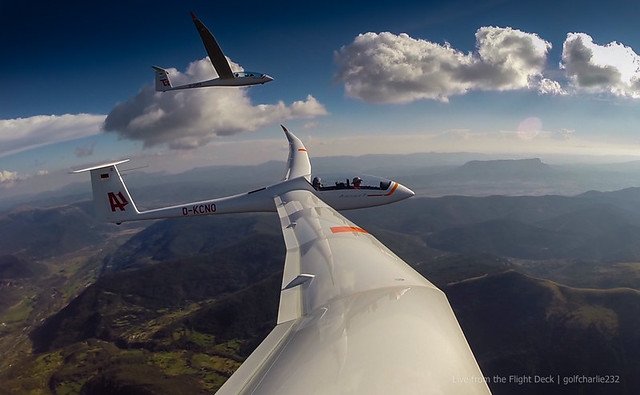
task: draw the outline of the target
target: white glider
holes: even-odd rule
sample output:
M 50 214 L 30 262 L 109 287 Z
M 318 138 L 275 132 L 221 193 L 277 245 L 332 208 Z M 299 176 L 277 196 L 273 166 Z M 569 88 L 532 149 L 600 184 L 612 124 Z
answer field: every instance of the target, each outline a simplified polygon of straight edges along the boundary
M 335 183 L 328 184 L 318 176 L 312 176 L 307 150 L 299 139 L 283 127 L 289 142 L 289 157 L 284 181 L 245 194 L 139 212 L 123 182 L 117 167 L 122 161 L 76 171 L 90 171 L 96 208 L 111 222 L 257 211 L 277 211 L 287 249 L 276 327 L 221 388 L 219 394 L 489 394 L 488 387 L 444 293 L 414 270 L 365 230 L 343 217 L 335 210 L 368 207 L 391 203 L 414 196 L 412 191 L 396 182 L 377 178 L 338 178 Z
M 232 72 L 229 64 L 219 45 L 212 34 L 202 22 L 196 17 L 194 13 L 191 13 L 192 18 L 204 45 L 211 62 L 219 77 L 210 80 L 187 84 L 179 86 L 173 86 L 170 79 L 168 71 L 157 66 L 151 66 L 155 71 L 155 89 L 160 92 L 176 90 L 206 87 L 238 86 L 247 86 L 267 83 L 274 79 L 268 75 L 263 73 L 246 71 L 238 72 Z

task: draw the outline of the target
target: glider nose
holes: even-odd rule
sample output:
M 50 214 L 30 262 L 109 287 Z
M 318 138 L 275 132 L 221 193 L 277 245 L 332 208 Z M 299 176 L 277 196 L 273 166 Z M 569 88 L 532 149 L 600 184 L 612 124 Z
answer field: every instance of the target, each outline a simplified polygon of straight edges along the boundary
M 415 196 L 415 193 L 410 189 L 401 184 L 398 184 L 398 189 L 397 193 L 401 196 L 401 199 L 404 199 L 409 198 Z

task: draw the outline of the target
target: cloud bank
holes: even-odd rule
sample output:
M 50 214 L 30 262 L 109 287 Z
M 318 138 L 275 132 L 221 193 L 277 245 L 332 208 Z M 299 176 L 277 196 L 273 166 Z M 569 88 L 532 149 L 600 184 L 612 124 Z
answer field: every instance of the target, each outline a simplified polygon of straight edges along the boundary
M 426 99 L 446 101 L 452 96 L 465 94 L 473 90 L 494 91 L 504 91 L 522 89 L 536 90 L 543 95 L 566 95 L 571 93 L 599 94 L 604 93 L 619 97 L 640 98 L 640 56 L 630 47 L 618 42 L 601 45 L 594 43 L 593 38 L 585 33 L 568 33 L 562 47 L 562 60 L 559 66 L 564 77 L 563 83 L 547 78 L 544 74 L 551 43 L 534 34 L 507 27 L 482 27 L 476 31 L 476 50 L 469 54 L 453 48 L 449 43 L 441 44 L 413 38 L 406 34 L 396 35 L 388 32 L 359 34 L 353 41 L 335 53 L 335 61 L 338 67 L 337 79 L 344 83 L 345 91 L 348 96 L 372 103 L 405 103 Z
M 482 27 L 476 33 L 476 53 L 464 53 L 451 47 L 448 43 L 440 44 L 413 38 L 405 34 L 396 35 L 388 32 L 378 33 L 367 33 L 358 35 L 351 44 L 345 46 L 335 53 L 335 60 L 338 66 L 337 78 L 344 83 L 346 94 L 351 97 L 374 103 L 405 103 L 423 99 L 447 101 L 450 96 L 463 94 L 473 90 L 489 90 L 502 91 L 520 89 L 540 89 L 541 93 L 558 93 L 562 91 L 559 83 L 542 77 L 551 44 L 537 35 L 510 28 Z
M 105 119 L 103 115 L 83 114 L 67 114 L 63 115 L 41 115 L 25 118 L 6 119 L 0 120 L 0 157 L 37 147 L 58 142 L 71 140 L 99 133 L 101 125 Z
M 105 131 L 116 133 L 123 138 L 142 141 L 145 148 L 165 144 L 174 149 L 190 149 L 206 144 L 217 136 L 234 134 L 245 131 L 252 131 L 269 124 L 296 118 L 310 118 L 327 114 L 326 108 L 309 94 L 304 100 L 296 101 L 288 105 L 281 101 L 275 104 L 266 104 L 254 105 L 248 96 L 247 89 L 229 88 L 207 88 L 163 93 L 155 92 L 153 87 L 149 85 L 143 88 L 137 95 L 118 105 L 108 114 L 103 126 Z M 185 73 L 178 72 L 175 68 L 170 70 L 170 77 L 173 84 L 177 85 L 189 82 L 214 78 L 216 74 L 208 59 L 205 58 L 190 64 Z M 239 66 L 232 63 L 232 68 L 238 70 Z
M 565 71 L 570 80 L 572 85 L 576 90 L 591 93 L 608 93 L 618 96 L 623 96 L 633 98 L 640 98 L 640 56 L 629 47 L 617 42 L 612 42 L 603 46 L 594 43 L 592 37 L 584 33 L 569 33 L 563 45 L 562 60 L 561 66 Z

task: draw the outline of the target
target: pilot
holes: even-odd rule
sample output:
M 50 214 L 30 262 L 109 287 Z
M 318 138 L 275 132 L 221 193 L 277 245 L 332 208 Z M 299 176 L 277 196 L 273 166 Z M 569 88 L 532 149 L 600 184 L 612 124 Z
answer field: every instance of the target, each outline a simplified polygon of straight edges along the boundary
M 352 183 L 354 189 L 360 189 L 362 181 L 362 179 L 356 176 L 356 177 L 353 178 Z
M 315 176 L 312 182 L 312 187 L 313 185 L 314 189 L 318 190 L 322 187 L 322 183 L 320 178 Z

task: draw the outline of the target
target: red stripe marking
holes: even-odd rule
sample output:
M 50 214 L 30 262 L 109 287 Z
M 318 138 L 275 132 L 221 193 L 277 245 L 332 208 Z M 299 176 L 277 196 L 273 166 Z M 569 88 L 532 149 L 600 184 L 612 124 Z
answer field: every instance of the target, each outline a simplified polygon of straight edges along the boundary
M 363 233 L 367 234 L 368 232 L 362 228 L 355 226 L 335 226 L 337 227 L 332 227 L 330 228 L 333 234 L 334 233 L 341 233 L 350 232 L 359 233 Z
M 308 152 L 307 151 L 307 149 L 303 148 L 299 148 L 298 151 Z
M 385 194 L 372 194 L 367 196 L 389 196 L 393 194 L 396 190 L 397 189 L 399 184 L 396 182 L 394 182 L 394 186 L 392 187 L 391 191 Z

